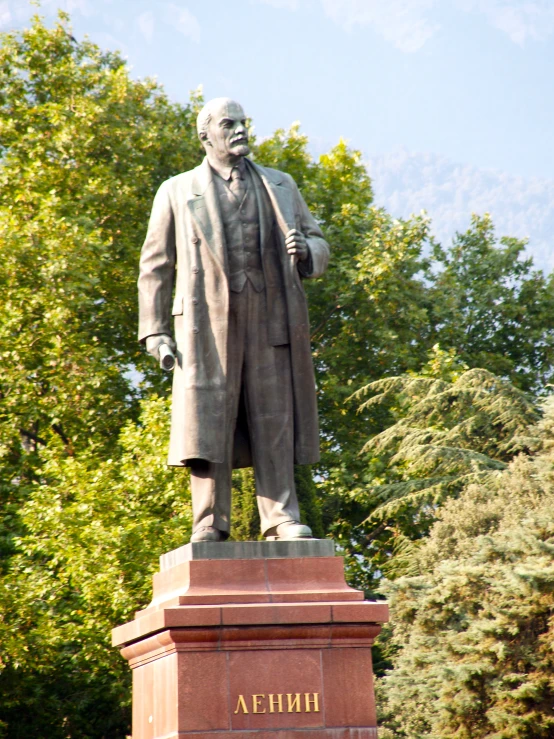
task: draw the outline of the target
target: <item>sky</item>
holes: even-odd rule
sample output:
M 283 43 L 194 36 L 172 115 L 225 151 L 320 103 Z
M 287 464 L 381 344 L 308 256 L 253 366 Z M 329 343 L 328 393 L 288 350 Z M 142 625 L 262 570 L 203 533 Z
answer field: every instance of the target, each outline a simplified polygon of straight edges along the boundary
M 444 239 L 469 220 L 470 209 L 480 209 L 481 195 L 501 228 L 511 228 L 510 235 L 530 237 L 530 249 L 542 265 L 554 266 L 551 234 L 554 224 L 554 0 L 42 0 L 40 12 L 51 20 L 60 6 L 71 14 L 76 38 L 86 35 L 102 47 L 121 50 L 136 77 L 155 76 L 173 100 L 186 102 L 190 91 L 202 85 L 205 97 L 231 96 L 243 104 L 259 137 L 299 120 L 316 154 L 327 150 L 342 137 L 362 153 L 374 178 L 376 197 L 402 217 L 426 207 Z M 0 0 L 0 31 L 21 27 L 36 10 L 25 0 Z

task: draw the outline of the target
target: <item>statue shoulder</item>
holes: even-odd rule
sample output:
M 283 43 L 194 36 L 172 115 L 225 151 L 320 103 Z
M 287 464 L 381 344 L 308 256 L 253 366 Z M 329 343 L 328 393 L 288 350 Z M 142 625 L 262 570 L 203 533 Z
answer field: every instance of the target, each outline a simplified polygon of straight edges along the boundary
M 158 192 L 161 196 L 169 197 L 170 201 L 174 202 L 189 197 L 192 191 L 196 173 L 198 168 L 197 168 L 172 176 L 161 183 Z
M 196 173 L 199 167 L 186 171 L 173 176 L 163 182 L 162 186 L 167 188 L 170 190 L 175 189 L 179 189 L 186 186 L 191 184 Z

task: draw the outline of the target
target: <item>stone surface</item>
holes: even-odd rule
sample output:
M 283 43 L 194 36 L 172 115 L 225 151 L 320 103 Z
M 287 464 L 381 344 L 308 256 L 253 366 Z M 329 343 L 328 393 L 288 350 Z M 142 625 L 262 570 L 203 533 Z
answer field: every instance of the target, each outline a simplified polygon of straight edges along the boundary
M 378 739 L 377 728 L 357 728 L 355 729 L 323 729 L 292 731 L 287 729 L 273 731 L 241 730 L 240 737 L 256 739 Z M 198 732 L 191 736 L 200 739 L 228 739 L 232 737 L 237 738 L 238 734 L 234 732 L 223 731 L 223 732 L 212 733 Z M 185 735 L 180 733 L 167 734 L 163 739 L 176 739 Z
M 342 558 L 332 556 L 287 559 L 213 560 L 189 560 L 155 574 L 153 579 L 154 587 L 153 600 L 147 609 L 136 614 L 139 619 L 160 608 L 189 605 L 219 605 L 245 603 L 270 603 L 318 601 L 363 601 L 363 594 L 349 587 L 345 582 Z
M 190 543 L 169 552 L 160 557 L 160 570 L 164 571 L 184 562 L 194 560 L 210 560 L 214 559 L 235 560 L 286 558 L 327 557 L 334 556 L 335 552 L 334 542 L 329 539 L 309 539 L 293 541 L 261 541 L 239 542 L 200 542 Z
M 324 728 L 324 717 L 319 704 L 317 712 L 305 710 L 305 694 L 322 696 L 323 688 L 319 650 L 306 650 L 304 654 L 299 650 L 292 649 L 272 652 L 256 651 L 243 651 L 231 654 L 229 660 L 231 708 L 231 728 L 236 731 L 252 729 L 281 728 Z M 295 703 L 299 709 L 287 710 L 298 693 L 301 699 Z M 240 695 L 244 696 L 244 705 L 238 703 Z M 255 706 L 259 713 L 252 713 Z M 260 698 L 254 699 L 254 694 Z
M 296 558 L 185 560 L 155 576 L 154 602 L 131 622 L 113 630 L 113 640 L 133 670 L 133 739 L 203 738 L 310 739 L 377 739 L 372 676 L 371 646 L 388 614 L 387 603 L 363 601 L 363 595 L 345 584 L 342 558 L 313 556 Z M 243 601 L 232 600 L 240 595 Z
M 325 688 L 326 710 L 326 720 L 330 726 L 344 725 L 348 726 L 371 725 L 376 724 L 376 714 L 373 693 L 372 654 L 370 650 L 351 648 L 337 648 L 322 651 L 322 669 Z

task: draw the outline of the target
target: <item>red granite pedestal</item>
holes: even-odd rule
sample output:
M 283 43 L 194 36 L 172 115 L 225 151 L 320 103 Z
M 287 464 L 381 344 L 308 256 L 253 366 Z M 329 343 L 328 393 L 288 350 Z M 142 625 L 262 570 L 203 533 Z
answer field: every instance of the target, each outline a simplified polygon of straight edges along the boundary
M 363 594 L 345 585 L 342 557 L 323 556 L 333 550 L 328 541 L 323 548 L 312 541 L 293 547 L 295 556 L 278 556 L 287 549 L 269 549 L 271 542 L 217 544 L 216 559 L 196 559 L 210 549 L 189 545 L 162 557 L 162 571 L 154 576 L 154 599 L 147 609 L 136 614 L 135 620 L 113 630 L 113 641 L 133 669 L 133 739 L 148 739 L 252 737 L 263 739 L 377 739 L 372 670 L 371 645 L 388 617 L 387 603 L 363 601 Z M 234 558 L 245 553 L 251 558 Z

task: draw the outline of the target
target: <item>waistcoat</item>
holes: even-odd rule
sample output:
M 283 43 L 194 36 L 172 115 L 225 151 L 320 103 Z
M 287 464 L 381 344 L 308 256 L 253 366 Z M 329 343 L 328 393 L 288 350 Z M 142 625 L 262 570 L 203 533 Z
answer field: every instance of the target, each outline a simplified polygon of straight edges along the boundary
M 216 184 L 224 227 L 227 247 L 230 291 L 241 292 L 248 279 L 256 291 L 260 292 L 265 287 L 262 260 L 261 260 L 259 215 L 254 181 L 250 173 L 245 166 L 243 183 L 247 189 L 241 203 L 221 177 L 215 175 Z

